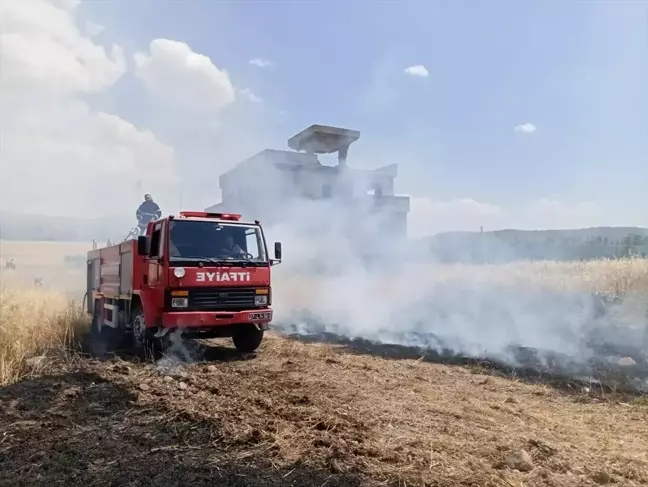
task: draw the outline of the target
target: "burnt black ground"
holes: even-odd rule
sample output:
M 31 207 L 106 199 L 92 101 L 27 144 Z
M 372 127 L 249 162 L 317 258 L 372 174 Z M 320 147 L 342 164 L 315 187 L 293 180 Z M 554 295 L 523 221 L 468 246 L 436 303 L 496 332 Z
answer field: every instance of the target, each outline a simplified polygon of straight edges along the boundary
M 648 391 L 648 361 L 643 350 L 638 348 L 632 349 L 609 346 L 602 350 L 600 356 L 585 363 L 574 362 L 569 356 L 523 347 L 511 347 L 510 351 L 517 361 L 513 364 L 490 357 L 470 357 L 455 353 L 451 350 L 447 349 L 441 351 L 419 347 L 412 347 L 395 344 L 386 344 L 360 338 L 349 338 L 325 333 L 308 335 L 292 334 L 286 335 L 291 339 L 308 343 L 316 343 L 321 342 L 345 346 L 351 353 L 366 354 L 388 359 L 416 359 L 428 362 L 451 365 L 469 365 L 491 370 L 504 376 L 511 376 L 533 383 L 542 382 L 558 388 L 572 389 L 583 386 L 590 387 L 594 384 L 604 390 L 640 394 Z M 637 363 L 629 366 L 623 366 L 606 359 L 607 356 L 630 357 Z
M 240 355 L 232 347 L 193 343 L 184 357 L 171 357 L 154 364 L 126 356 L 78 357 L 64 363 L 51 359 L 43 374 L 0 389 L 0 486 L 54 486 L 379 486 L 423 485 L 442 487 L 515 485 L 569 487 L 592 484 L 590 479 L 604 463 L 613 478 L 644 482 L 643 462 L 639 456 L 645 429 L 643 398 L 583 391 L 581 387 L 530 385 L 503 377 L 504 372 L 473 361 L 468 367 L 431 364 L 396 347 L 309 344 L 271 334 L 258 354 Z M 529 474 L 500 471 L 497 466 L 508 450 L 522 447 L 530 449 L 539 467 Z M 635 449 L 617 460 L 600 452 L 597 437 L 603 430 L 610 445 L 622 438 Z M 572 418 L 585 416 L 590 426 L 586 431 L 568 424 Z M 549 459 L 533 444 L 553 443 Z M 430 466 L 431 441 L 440 460 Z M 564 418 L 556 419 L 557 410 Z

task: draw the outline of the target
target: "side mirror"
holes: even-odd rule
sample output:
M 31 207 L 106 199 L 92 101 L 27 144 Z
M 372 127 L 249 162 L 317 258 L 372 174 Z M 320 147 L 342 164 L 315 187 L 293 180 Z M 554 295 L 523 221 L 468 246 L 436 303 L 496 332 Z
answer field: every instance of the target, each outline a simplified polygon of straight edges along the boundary
M 281 242 L 275 242 L 274 247 L 274 256 L 276 260 L 281 261 L 282 259 L 282 246 Z
M 140 256 L 147 256 L 148 254 L 148 240 L 146 236 L 138 236 L 137 243 L 137 254 Z

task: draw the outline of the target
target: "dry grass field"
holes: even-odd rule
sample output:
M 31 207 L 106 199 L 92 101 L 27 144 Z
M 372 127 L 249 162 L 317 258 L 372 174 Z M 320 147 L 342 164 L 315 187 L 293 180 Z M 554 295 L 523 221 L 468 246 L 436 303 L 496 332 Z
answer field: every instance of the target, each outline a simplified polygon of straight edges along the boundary
M 57 283 L 63 256 L 87 251 L 89 244 L 17 244 L 9 249 L 2 241 L 2 257 L 15 256 L 20 267 L 9 280 L 3 268 L 0 302 L 0 485 L 71 485 L 375 486 L 543 486 L 648 485 L 648 397 L 622 394 L 567 381 L 557 383 L 506 374 L 476 363 L 461 366 L 427 362 L 426 358 L 387 357 L 381 349 L 314 343 L 270 333 L 257 354 L 240 356 L 226 343 L 193 344 L 190 364 L 166 358 L 156 364 L 141 363 L 124 355 L 94 359 L 78 350 L 87 322 L 69 298 L 70 283 Z M 481 279 L 504 283 L 532 283 L 561 290 L 601 291 L 612 295 L 648 293 L 648 262 L 637 259 L 580 263 L 525 263 L 502 266 L 444 266 L 437 269 L 435 280 Z M 50 289 L 34 289 L 26 274 L 21 279 L 21 261 L 26 262 L 22 272 L 51 273 Z
M 83 295 L 85 288 L 85 267 L 82 265 L 66 263 L 65 256 L 85 256 L 88 251 L 92 249 L 92 242 L 60 242 L 38 241 L 16 241 L 0 240 L 0 286 L 33 286 L 35 278 L 42 278 L 43 287 L 50 290 L 54 289 L 71 293 L 77 298 Z M 16 259 L 17 267 L 16 271 L 7 269 L 5 265 L 9 258 Z
M 14 382 L 39 370 L 42 364 L 33 357 L 41 357 L 49 352 L 72 351 L 76 346 L 77 338 L 86 331 L 87 323 L 79 308 L 63 293 L 18 287 L 12 288 L 4 288 L 0 289 L 0 386 Z
M 4 263 L 7 258 L 13 257 L 24 264 L 26 268 L 55 267 L 61 265 L 66 255 L 85 255 L 88 251 L 92 249 L 92 242 L 38 241 L 22 241 L 0 240 L 0 259 L 4 268 Z
M 648 293 L 648 259 L 631 259 L 586 261 L 582 262 L 521 262 L 502 265 L 477 265 L 443 264 L 431 266 L 420 284 L 448 283 L 465 281 L 478 284 L 499 285 L 535 285 L 562 291 L 573 291 L 600 292 L 610 295 L 621 295 L 629 293 Z M 37 242 L 0 240 L 0 286 L 33 285 L 34 278 L 41 277 L 45 288 L 74 292 L 75 296 L 85 291 L 85 267 L 65 263 L 65 256 L 84 256 L 92 247 L 92 242 Z M 286 278 L 285 282 L 296 300 L 303 292 L 310 292 L 309 286 L 317 286 L 316 282 L 308 283 L 301 279 Z M 5 267 L 6 260 L 12 257 L 18 261 L 17 271 L 8 271 Z M 420 273 L 420 267 L 415 270 Z
M 559 291 L 577 291 L 598 292 L 609 295 L 622 295 L 630 293 L 648 293 L 648 259 L 635 258 L 612 260 L 607 259 L 590 261 L 564 262 L 548 261 L 507 263 L 509 264 L 476 266 L 472 265 L 449 265 L 441 266 L 435 278 L 450 281 L 470 280 L 475 282 L 488 283 L 499 285 L 535 285 Z

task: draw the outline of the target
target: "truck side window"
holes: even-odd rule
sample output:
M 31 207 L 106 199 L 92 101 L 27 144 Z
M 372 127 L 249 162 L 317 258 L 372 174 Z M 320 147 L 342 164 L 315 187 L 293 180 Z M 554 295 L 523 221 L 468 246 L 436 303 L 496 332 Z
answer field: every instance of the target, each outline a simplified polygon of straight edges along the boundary
M 158 257 L 160 256 L 160 252 L 161 236 L 162 233 L 161 228 L 160 230 L 156 230 L 152 233 L 151 238 L 151 257 Z
M 244 250 L 253 256 L 252 258 L 256 259 L 260 257 L 258 254 L 258 249 L 257 234 L 255 230 L 248 230 L 245 234 L 245 248 Z

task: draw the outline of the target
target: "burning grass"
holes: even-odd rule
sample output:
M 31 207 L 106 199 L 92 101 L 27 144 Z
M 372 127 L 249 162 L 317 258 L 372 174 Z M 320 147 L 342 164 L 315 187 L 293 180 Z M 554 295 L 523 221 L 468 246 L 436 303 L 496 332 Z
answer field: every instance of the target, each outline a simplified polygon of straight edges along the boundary
M 499 265 L 435 264 L 418 265 L 411 269 L 403 270 L 401 281 L 414 282 L 422 291 L 444 285 L 466 285 L 485 288 L 512 287 L 532 288 L 554 292 L 577 292 L 594 293 L 611 298 L 628 295 L 648 295 L 648 259 L 635 257 L 620 259 L 606 259 L 587 261 L 564 262 L 552 261 L 525 261 Z M 313 296 L 322 280 L 318 279 L 283 276 L 283 269 L 278 268 L 277 277 L 282 288 L 278 292 L 300 303 L 306 302 Z M 394 288 L 393 279 L 384 279 L 375 283 L 377 291 L 383 289 L 389 291 Z

